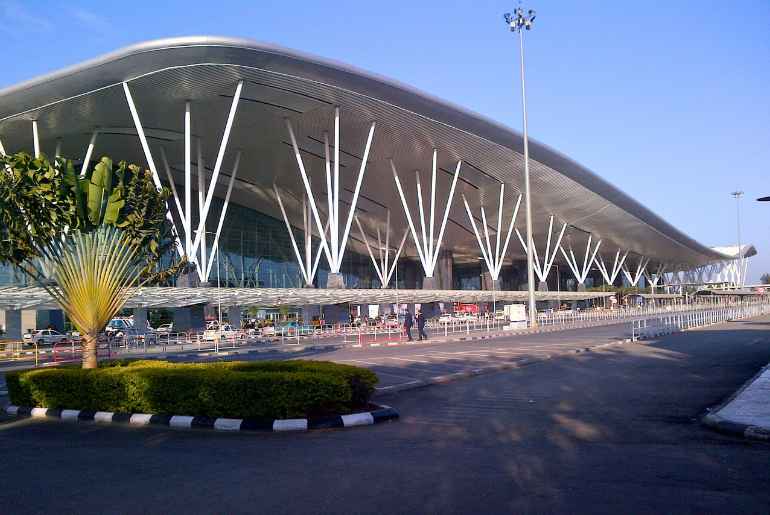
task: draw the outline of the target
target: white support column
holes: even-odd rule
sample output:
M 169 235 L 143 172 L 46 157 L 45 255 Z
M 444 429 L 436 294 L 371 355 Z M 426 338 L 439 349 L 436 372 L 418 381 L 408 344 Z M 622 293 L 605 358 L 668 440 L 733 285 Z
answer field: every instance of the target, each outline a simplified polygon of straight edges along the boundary
M 34 156 L 36 159 L 40 157 L 41 153 L 38 126 L 37 120 L 32 120 L 33 139 L 34 151 Z
M 2 142 L 2 140 L 0 140 L 0 156 L 7 156 L 5 148 Z
M 390 225 L 390 211 L 388 210 L 386 218 L 385 243 L 383 247 L 379 227 L 378 230 L 378 253 L 379 261 L 375 256 L 368 238 L 357 216 L 355 217 L 355 221 L 359 229 L 360 235 L 364 242 L 376 273 L 381 283 L 381 288 L 387 288 L 394 271 L 398 259 L 400 255 L 409 232 L 409 229 L 405 230 L 404 234 L 395 252 L 392 262 L 390 258 L 391 250 L 389 244 L 391 228 Z
M 616 253 L 611 271 L 606 265 L 601 255 L 598 255 L 595 259 L 596 264 L 603 276 L 607 285 L 612 286 L 626 259 L 628 255 L 628 251 L 625 252 L 621 258 L 619 249 Z
M 202 218 L 203 209 L 206 186 L 206 172 L 205 163 L 203 157 L 202 144 L 199 138 L 197 145 L 197 165 L 196 169 L 197 173 L 198 193 L 198 225 L 200 225 Z M 204 231 L 202 239 L 202 244 L 200 244 L 200 261 L 197 268 L 201 282 L 203 281 L 204 271 L 207 266 L 207 252 L 206 235 Z M 197 262 L 198 260 L 198 250 L 189 254 Z M 205 219 L 204 221 L 204 230 L 205 232 Z M 192 252 L 192 243 L 191 250 Z
M 163 165 L 167 180 L 168 180 L 179 218 L 181 220 L 186 240 L 190 230 L 186 224 L 186 212 L 183 210 L 170 167 L 168 161 L 165 148 L 161 146 L 160 148 L 161 154 L 161 161 Z
M 533 268 L 539 279 L 542 284 L 546 282 L 561 243 L 565 231 L 568 223 L 564 222 L 552 250 L 551 239 L 552 241 L 554 214 L 549 217 L 549 224 L 547 238 L 546 252 L 541 266 L 536 246 L 534 244 L 534 237 L 532 246 L 534 261 Z M 527 246 L 517 227 L 515 230 L 520 243 L 526 252 Z
M 155 163 L 150 150 L 138 113 L 127 83 L 123 82 L 123 87 L 126 98 L 144 154 L 151 172 L 153 181 L 157 189 L 161 189 L 162 186 Z M 175 233 L 175 243 L 180 256 L 186 255 L 179 237 L 179 232 L 168 208 L 166 209 L 166 217 L 172 225 Z M 84 161 L 84 171 L 88 161 Z M 95 132 L 91 139 L 95 139 Z M 89 144 L 89 151 L 93 149 Z
M 375 122 L 371 123 L 356 182 L 350 207 L 343 232 L 340 238 L 340 219 L 339 210 L 340 198 L 339 193 L 340 187 L 339 166 L 340 139 L 339 132 L 339 107 L 335 107 L 334 130 L 335 134 L 334 151 L 334 178 L 331 177 L 330 153 L 328 147 L 328 135 L 324 133 L 327 193 L 327 200 L 329 204 L 328 224 L 331 237 L 327 240 L 315 199 L 299 148 L 291 121 L 287 117 L 285 121 L 287 126 L 298 167 L 305 189 L 317 230 L 321 236 L 321 243 L 330 265 L 331 274 L 339 274 L 342 263 L 364 176 L 376 126 Z
M 215 235 L 213 244 L 214 252 L 218 252 L 218 243 L 225 218 L 227 213 L 232 189 L 238 172 L 241 157 L 241 153 L 239 150 L 236 155 L 232 172 L 229 180 L 225 198 L 224 201 Z M 212 265 L 214 261 L 212 258 L 207 265 L 204 281 L 208 281 Z
M 200 218 L 198 230 L 192 248 L 192 254 L 196 253 L 201 241 L 205 234 L 205 225 L 212 200 L 227 147 L 232 127 L 243 87 L 243 81 L 239 81 L 236 88 L 228 115 L 222 139 L 220 145 L 212 174 L 212 178 L 207 191 L 203 208 Z
M 95 142 L 98 134 L 98 130 L 94 130 L 90 138 L 89 142 L 83 162 L 81 169 L 80 178 L 85 177 L 93 152 L 95 146 Z
M 411 216 L 409 206 L 403 191 L 394 163 L 390 159 L 390 164 L 394 179 L 417 251 L 427 279 L 432 278 L 440 250 L 446 225 L 462 163 L 458 160 L 445 207 L 441 225 L 437 238 L 433 241 L 435 219 L 432 215 L 429 219 L 430 227 L 425 228 L 425 213 L 422 198 L 421 186 L 418 174 L 417 178 L 418 206 L 422 231 L 422 241 L 418 235 Z M 432 179 L 431 204 L 431 211 L 435 210 L 435 175 Z M 436 152 L 434 148 L 434 168 L 436 165 Z
M 638 264 L 634 273 L 632 274 L 628 268 L 624 265 L 622 269 L 625 276 L 629 282 L 632 286 L 636 287 L 640 279 L 644 275 L 645 270 L 650 258 L 640 257 Z
M 663 263 L 658 263 L 658 265 L 655 270 L 655 271 L 651 273 L 647 270 L 644 271 L 644 275 L 647 280 L 650 284 L 652 293 L 654 293 L 654 288 L 656 288 L 666 270 L 667 265 Z
M 192 240 L 191 233 L 192 222 L 191 191 L 192 186 L 191 163 L 192 154 L 191 137 L 191 114 L 190 103 L 188 100 L 185 105 L 185 115 L 184 119 L 185 133 L 184 160 L 184 179 L 185 183 L 184 198 L 185 230 L 185 250 L 188 255 L 191 255 Z
M 57 158 L 61 157 L 62 145 L 62 141 L 61 137 L 56 139 L 56 144 L 55 148 L 54 157 Z
M 563 255 L 574 275 L 579 285 L 584 285 L 585 282 L 590 271 L 591 266 L 594 262 L 597 253 L 602 243 L 602 240 L 598 240 L 592 251 L 592 235 L 589 235 L 586 247 L 583 261 L 581 267 L 575 256 L 573 249 L 570 246 L 569 256 L 562 246 L 559 246 L 559 249 Z
M 298 266 L 307 286 L 312 286 L 320 261 L 321 255 L 325 253 L 329 257 L 328 252 L 324 246 L 320 245 L 314 260 L 311 265 L 312 253 L 312 231 L 308 213 L 304 213 L 303 220 L 305 235 L 305 255 L 304 260 L 298 245 L 290 222 L 280 194 L 276 185 L 274 183 L 273 190 L 277 201 L 297 260 Z M 322 231 L 320 236 L 325 239 L 330 225 L 328 221 L 326 226 Z M 303 204 L 306 205 L 303 198 Z M 307 210 L 306 206 L 303 211 Z
M 498 216 L 494 250 L 490 242 L 489 234 L 484 206 L 481 206 L 482 222 L 484 226 L 486 245 L 484 244 L 467 200 L 464 195 L 462 196 L 467 215 L 470 221 L 484 260 L 486 264 L 492 280 L 497 281 L 503 265 L 512 232 L 514 228 L 517 215 L 523 195 L 519 194 L 513 210 L 506 237 L 501 248 L 501 237 L 503 230 L 502 220 L 503 216 L 504 190 L 504 186 L 501 182 L 498 209 Z
M 127 83 L 123 81 L 123 87 L 125 95 L 135 126 L 138 135 L 140 140 L 143 151 L 152 175 L 153 181 L 157 189 L 161 189 L 162 185 L 155 164 L 138 113 Z

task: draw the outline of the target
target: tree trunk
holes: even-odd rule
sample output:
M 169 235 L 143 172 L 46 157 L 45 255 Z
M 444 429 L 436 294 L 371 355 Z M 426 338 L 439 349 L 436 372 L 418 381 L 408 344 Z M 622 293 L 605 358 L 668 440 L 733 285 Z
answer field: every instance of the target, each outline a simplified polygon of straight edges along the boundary
M 97 354 L 97 336 L 94 334 L 84 334 L 81 336 L 82 354 L 82 368 L 87 369 L 93 369 L 98 367 Z

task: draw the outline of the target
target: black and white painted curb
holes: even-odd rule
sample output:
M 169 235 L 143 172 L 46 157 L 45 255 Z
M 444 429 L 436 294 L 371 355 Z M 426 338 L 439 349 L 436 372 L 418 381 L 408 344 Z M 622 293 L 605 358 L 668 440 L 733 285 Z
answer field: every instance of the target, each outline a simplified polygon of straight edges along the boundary
M 119 413 L 96 411 L 22 407 L 11 405 L 5 407 L 6 413 L 15 417 L 49 418 L 72 422 L 123 423 L 135 426 L 164 426 L 179 429 L 201 428 L 222 431 L 250 431 L 271 432 L 304 431 L 318 429 L 343 428 L 376 424 L 397 419 L 400 415 L 394 408 L 382 405 L 373 411 L 342 415 L 305 419 L 278 419 L 274 420 L 218 418 L 171 415 L 131 413 Z

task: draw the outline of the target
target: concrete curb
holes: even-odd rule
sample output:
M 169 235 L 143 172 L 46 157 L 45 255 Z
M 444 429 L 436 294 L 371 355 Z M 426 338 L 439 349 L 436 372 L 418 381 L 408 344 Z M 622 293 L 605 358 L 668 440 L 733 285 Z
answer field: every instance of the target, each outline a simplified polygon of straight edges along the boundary
M 731 421 L 715 414 L 708 414 L 701 419 L 702 423 L 706 426 L 720 433 L 745 438 L 766 441 L 770 441 L 770 429 Z
M 741 394 L 746 389 L 751 386 L 754 381 L 770 368 L 770 364 L 764 367 L 747 381 L 735 392 L 724 401 L 715 407 L 707 414 L 701 418 L 702 424 L 720 433 L 750 439 L 765 441 L 770 441 L 770 428 L 742 423 L 733 421 L 719 415 L 718 412 L 729 404 Z
M 148 425 L 168 427 L 178 429 L 211 429 L 228 432 L 272 432 L 305 431 L 318 429 L 343 428 L 375 424 L 398 419 L 400 414 L 390 406 L 379 405 L 374 411 L 307 419 L 240 419 L 197 417 L 176 415 L 102 412 L 98 411 L 22 407 L 10 405 L 5 407 L 5 412 L 9 415 L 21 418 L 49 418 L 72 422 L 121 423 L 136 426 L 144 426 Z

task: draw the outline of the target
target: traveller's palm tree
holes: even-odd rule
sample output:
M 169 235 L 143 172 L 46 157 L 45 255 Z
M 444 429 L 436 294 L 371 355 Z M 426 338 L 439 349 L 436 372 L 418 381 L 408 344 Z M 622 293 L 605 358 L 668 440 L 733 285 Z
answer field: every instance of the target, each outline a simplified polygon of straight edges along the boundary
M 77 174 L 71 161 L 59 158 L 50 163 L 44 156 L 35 158 L 24 152 L 0 157 L 0 262 L 16 265 L 44 287 L 65 312 L 83 337 L 83 367 L 92 368 L 97 366 L 96 337 L 124 305 L 131 286 L 151 280 L 163 281 L 186 265 L 184 258 L 165 269 L 159 265 L 161 257 L 167 255 L 173 241 L 170 226 L 166 219 L 168 190 L 156 188 L 150 173 L 123 162 L 114 170 L 110 158 L 102 158 L 96 166 L 82 174 Z
M 81 335 L 83 351 L 83 368 L 97 368 L 97 336 L 125 304 L 131 287 L 139 281 L 144 263 L 137 259 L 138 247 L 123 230 L 110 226 L 103 226 L 89 233 L 75 232 L 61 240 L 56 240 L 39 249 L 41 257 L 41 268 L 51 280 L 41 284 L 62 308 Z

